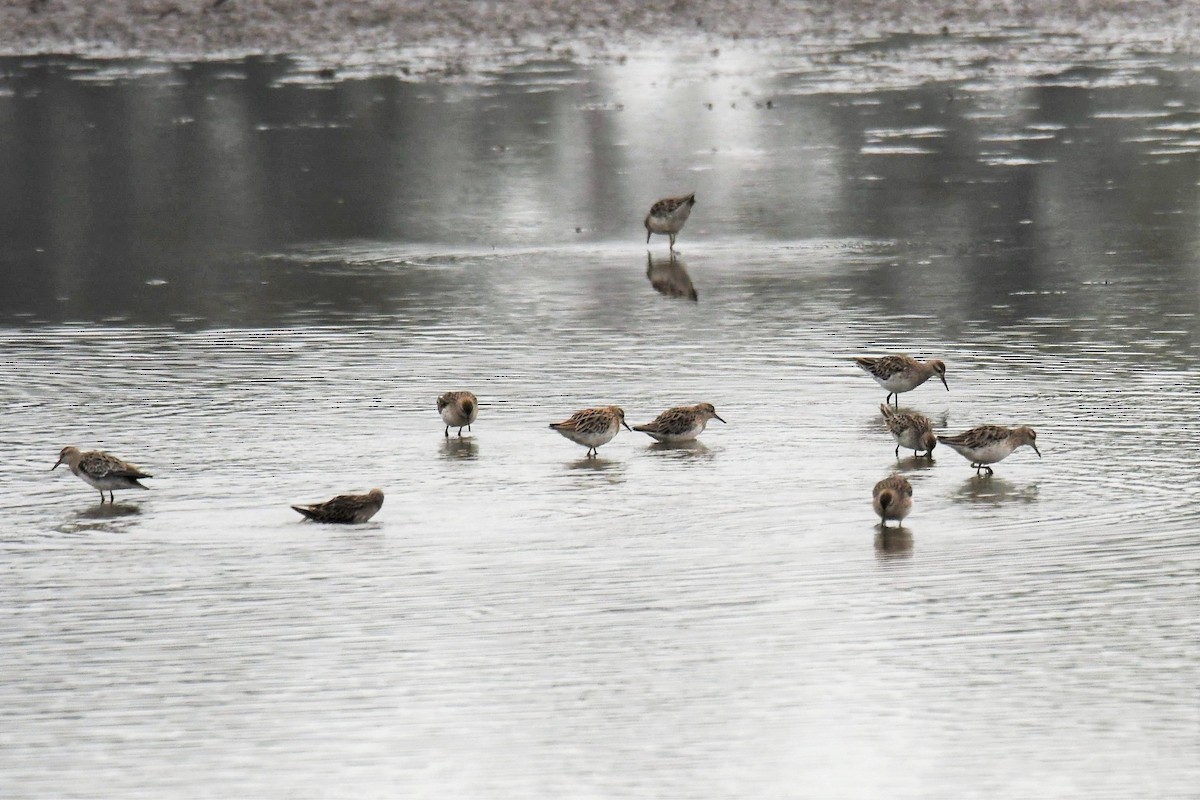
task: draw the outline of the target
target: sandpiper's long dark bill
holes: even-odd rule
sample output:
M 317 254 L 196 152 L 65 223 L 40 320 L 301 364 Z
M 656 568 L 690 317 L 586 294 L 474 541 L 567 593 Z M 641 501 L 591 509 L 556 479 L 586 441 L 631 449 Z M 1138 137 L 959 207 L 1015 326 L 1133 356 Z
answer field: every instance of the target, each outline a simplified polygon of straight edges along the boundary
M 661 199 L 654 203 L 644 221 L 644 225 L 647 231 L 647 243 L 648 245 L 652 234 L 669 235 L 670 249 L 674 249 L 676 235 L 680 232 L 687 220 L 695 203 L 695 193 L 686 195 Z
M 80 451 L 77 447 L 67 446 L 62 449 L 58 460 L 50 471 L 65 463 L 71 472 L 98 490 L 103 505 L 105 490 L 109 493 L 109 503 L 114 502 L 113 491 L 127 489 L 148 489 L 138 479 L 153 477 L 134 465 L 106 452 L 100 451 Z

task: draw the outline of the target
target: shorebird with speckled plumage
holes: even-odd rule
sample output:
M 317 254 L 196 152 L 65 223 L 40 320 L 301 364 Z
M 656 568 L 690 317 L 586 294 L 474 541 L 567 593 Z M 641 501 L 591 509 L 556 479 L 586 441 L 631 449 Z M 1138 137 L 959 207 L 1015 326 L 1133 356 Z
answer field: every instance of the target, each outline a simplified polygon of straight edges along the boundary
M 100 491 L 100 502 L 104 504 L 104 492 L 108 490 L 110 503 L 114 502 L 113 491 L 120 489 L 148 489 L 138 479 L 153 477 L 136 466 L 108 453 L 100 451 L 80 451 L 77 447 L 67 446 L 62 449 L 58 460 L 51 471 L 61 464 L 66 464 L 72 473 Z
M 644 225 L 647 231 L 647 243 L 648 245 L 652 234 L 669 235 L 670 249 L 673 251 L 676 237 L 686 222 L 695 203 L 695 193 L 688 195 L 661 199 L 654 203 L 644 221 Z
M 1011 455 L 1017 448 L 1027 445 L 1033 448 L 1040 458 L 1041 454 L 1036 445 L 1036 432 L 1031 427 L 1023 426 L 1012 428 L 995 425 L 984 425 L 954 436 L 939 436 L 938 440 L 970 461 L 972 467 L 976 468 L 977 475 L 984 469 L 988 475 L 994 474 L 992 468 L 988 465 L 996 463 Z
M 291 506 L 293 509 L 311 520 L 322 523 L 354 524 L 367 522 L 381 509 L 384 498 L 383 492 L 376 487 L 365 494 L 350 494 L 340 495 L 321 503 Z
M 897 443 L 895 454 L 898 459 L 900 448 L 912 449 L 915 457 L 918 451 L 923 450 L 926 458 L 932 459 L 932 451 L 938 441 L 933 431 L 931 422 L 927 416 L 914 412 L 898 412 L 885 403 L 880 405 L 885 424 Z
M 948 391 L 945 375 L 946 369 L 943 362 L 935 359 L 927 362 L 922 362 L 905 354 L 893 354 L 880 357 L 858 357 L 854 359 L 855 363 L 870 375 L 878 384 L 889 391 L 885 403 L 895 397 L 897 406 L 899 405 L 898 394 L 913 390 L 935 375 L 939 378 Z
M 873 507 L 876 514 L 880 517 L 882 525 L 886 526 L 888 520 L 894 520 L 899 524 L 910 513 L 912 506 L 912 486 L 907 479 L 899 475 L 893 475 L 878 482 L 873 488 Z
M 449 427 L 458 427 L 458 436 L 462 437 L 462 428 L 466 427 L 470 432 L 470 425 L 476 420 L 478 412 L 478 400 L 470 391 L 452 391 L 441 395 L 437 401 L 437 408 L 446 426 L 443 434 L 448 437 Z
M 564 422 L 552 423 L 548 426 L 573 442 L 588 447 L 587 457 L 592 457 L 597 454 L 599 446 L 607 443 L 618 433 L 621 426 L 625 426 L 627 430 L 631 430 L 625 422 L 625 415 L 622 409 L 616 406 L 609 406 L 579 410 Z
M 633 431 L 643 432 L 660 442 L 681 442 L 694 440 L 705 428 L 709 420 L 714 419 L 726 423 L 716 412 L 714 406 L 708 402 L 695 405 L 674 407 L 665 411 L 649 423 L 632 427 Z

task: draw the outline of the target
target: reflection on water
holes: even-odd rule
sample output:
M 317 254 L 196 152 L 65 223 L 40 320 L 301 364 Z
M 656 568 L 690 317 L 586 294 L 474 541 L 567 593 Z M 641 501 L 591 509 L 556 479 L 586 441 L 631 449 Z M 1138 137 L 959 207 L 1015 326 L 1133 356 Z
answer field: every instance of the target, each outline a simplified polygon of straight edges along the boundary
M 685 298 L 694 301 L 698 301 L 698 295 L 686 270 L 684 262 L 672 252 L 668 258 L 656 258 L 648 253 L 647 258 L 648 263 L 647 276 L 655 290 L 667 297 Z
M 710 456 L 712 451 L 701 441 L 697 439 L 695 440 L 674 442 L 664 442 L 652 441 L 646 446 L 648 451 L 673 453 L 679 457 L 693 457 L 697 456 L 706 457 Z
M 876 552 L 880 560 L 905 559 L 912 557 L 914 539 L 912 531 L 903 527 L 884 526 L 881 524 L 876 526 L 876 532 L 874 540 Z
M 934 469 L 937 462 L 932 458 L 925 455 L 913 456 L 901 457 L 896 464 L 896 469 L 901 472 L 908 472 Z
M 465 436 L 461 438 L 455 437 L 443 438 L 441 445 L 441 451 L 443 456 L 450 459 L 463 459 L 468 460 L 477 458 L 479 454 L 479 445 L 474 436 Z
M 110 519 L 133 515 L 141 514 L 141 505 L 129 502 L 96 504 L 81 510 L 75 515 L 81 519 Z
M 598 456 L 586 457 L 567 463 L 567 467 L 572 470 L 578 470 L 598 473 L 603 472 L 616 473 L 624 470 L 626 466 L 623 462 L 605 458 Z
M 1073 74 L 1058 64 L 1023 64 L 1020 75 L 978 67 L 922 87 L 874 92 L 867 76 L 847 92 L 721 49 L 719 76 L 663 54 L 588 67 L 536 61 L 477 83 L 412 83 L 387 74 L 318 82 L 286 58 L 149 65 L 0 58 L 0 440 L 8 465 L 0 546 L 0 796 L 292 796 L 778 796 L 802 782 L 827 797 L 1189 797 L 1200 780 L 1195 748 L 1198 539 L 1194 519 L 1196 398 L 1200 393 L 1200 142 L 1200 74 L 1192 63 L 1125 57 Z M 952 381 L 903 395 L 942 434 L 997 420 L 1033 424 L 1048 458 L 1020 452 L 982 479 L 955 452 L 899 461 L 877 411 L 884 394 L 850 359 L 891 350 L 945 358 Z M 687 446 L 662 446 L 624 430 L 594 458 L 545 427 L 565 410 L 616 402 L 638 421 L 681 401 L 711 401 L 728 421 Z M 90 486 L 44 472 L 64 441 L 125 453 L 159 477 L 138 499 L 100 507 Z M 643 253 L 646 203 L 684 189 L 706 197 L 687 225 L 686 259 Z M 304 524 L 288 503 L 375 486 L 389 498 L 370 524 L 347 530 Z M 903 529 L 879 531 L 864 488 L 899 467 L 914 482 L 915 506 Z M 486 425 L 447 441 L 429 400 L 455 384 L 487 394 Z M 985 65 L 993 41 L 937 40 L 977 54 L 953 63 Z M 695 298 L 689 270 L 701 279 L 706 303 L 667 302 L 654 291 Z M 1137 462 L 1096 460 L 1136 442 Z
M 72 499 L 79 503 L 79 507 L 74 509 L 68 504 L 56 503 L 52 512 L 43 511 L 38 515 L 43 517 L 46 526 L 63 535 L 74 535 L 124 532 L 134 528 L 143 512 L 142 503 L 123 502 L 86 505 L 86 501 L 79 495 L 73 495 Z
M 1038 500 L 1039 487 L 1036 483 L 1018 484 L 996 475 L 985 475 L 973 475 L 964 482 L 955 494 L 956 498 L 969 502 L 996 505 L 1015 503 L 1032 503 Z

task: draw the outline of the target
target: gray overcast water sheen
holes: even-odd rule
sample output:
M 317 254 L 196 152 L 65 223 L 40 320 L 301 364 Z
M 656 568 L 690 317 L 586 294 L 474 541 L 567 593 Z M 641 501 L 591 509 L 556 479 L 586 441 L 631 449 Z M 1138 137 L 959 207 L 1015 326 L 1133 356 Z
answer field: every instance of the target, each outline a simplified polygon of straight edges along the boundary
M 651 52 L 614 64 L 524 63 L 468 80 L 414 82 L 383 73 L 327 76 L 288 58 L 193 64 L 0 58 L 0 443 L 8 466 L 0 512 L 0 796 L 7 798 L 1087 798 L 1196 798 L 1200 779 L 1200 492 L 1200 61 L 1153 58 L 956 75 L 899 87 L 818 80 L 746 50 L 721 55 L 719 68 Z M 949 393 L 935 380 L 901 398 L 946 434 L 985 423 L 1033 425 L 1043 457 L 1024 447 L 983 480 L 949 448 L 897 462 L 877 409 L 885 394 L 850 359 L 899 350 L 946 361 Z M 636 425 L 674 404 L 712 401 L 720 414 L 693 448 L 663 448 L 624 430 L 593 459 L 546 426 L 585 406 L 618 403 Z M 52 464 L 65 444 L 111 450 L 157 476 L 103 508 L 92 488 Z M 369 525 L 337 529 L 306 523 L 287 506 L 378 486 L 388 499 Z M 654 198 L 692 190 L 699 200 L 670 261 L 664 236 L 645 246 L 642 218 Z M 898 469 L 911 479 L 916 505 L 903 530 L 881 533 L 869 505 L 873 483 Z M 436 395 L 471 388 L 483 406 L 470 437 L 444 439 Z

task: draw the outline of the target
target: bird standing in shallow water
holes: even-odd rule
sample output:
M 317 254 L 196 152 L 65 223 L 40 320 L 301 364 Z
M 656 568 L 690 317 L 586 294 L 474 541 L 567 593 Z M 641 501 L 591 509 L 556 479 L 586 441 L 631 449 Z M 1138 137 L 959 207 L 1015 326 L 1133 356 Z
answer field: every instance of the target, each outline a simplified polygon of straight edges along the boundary
M 104 492 L 108 490 L 110 503 L 114 502 L 112 491 L 119 489 L 148 489 L 138 479 L 152 477 L 134 465 L 108 453 L 100 451 L 80 451 L 77 447 L 67 446 L 62 449 L 58 460 L 51 470 L 64 463 L 68 466 L 71 472 L 100 491 L 101 504 L 104 504 Z
M 932 422 L 922 414 L 913 412 L 899 413 L 886 404 L 879 405 L 886 425 L 897 442 L 895 454 L 898 459 L 900 446 L 913 450 L 915 456 L 918 450 L 924 450 L 927 458 L 932 459 L 932 449 L 936 446 L 937 438 L 932 430 Z
M 893 475 L 878 482 L 873 488 L 873 507 L 885 527 L 888 520 L 895 520 L 898 524 L 910 513 L 912 505 L 912 488 L 910 482 L 901 475 Z
M 654 203 L 644 221 L 644 225 L 647 231 L 647 245 L 653 233 L 669 235 L 670 249 L 674 249 L 676 236 L 681 230 L 688 218 L 695 203 L 695 193 L 689 195 L 662 199 Z
M 716 412 L 714 405 L 707 403 L 702 403 L 692 406 L 681 406 L 672 408 L 662 413 L 650 423 L 632 427 L 633 431 L 643 432 L 660 442 L 680 442 L 694 440 L 705 428 L 708 421 L 713 418 L 726 423 Z
M 854 359 L 856 364 L 874 378 L 877 383 L 890 392 L 884 402 L 890 401 L 895 395 L 897 408 L 899 404 L 898 395 L 916 388 L 936 374 L 948 391 L 945 375 L 946 369 L 943 362 L 935 359 L 927 362 L 922 362 L 905 354 L 894 354 L 876 358 L 870 357 L 858 357 Z
M 315 522 L 349 524 L 364 523 L 371 519 L 382 507 L 384 496 L 382 491 L 376 487 L 366 494 L 357 495 L 353 494 L 340 495 L 322 503 L 291 506 L 296 511 Z
M 992 425 L 984 425 L 953 436 L 939 436 L 937 440 L 953 449 L 971 462 L 971 466 L 976 468 L 977 476 L 982 469 L 989 475 L 994 473 L 989 465 L 1003 460 L 1021 446 L 1027 445 L 1033 448 L 1040 458 L 1041 454 L 1035 443 L 1036 433 L 1031 427 L 1021 426 L 1014 428 Z
M 573 442 L 588 447 L 587 458 L 596 455 L 598 447 L 610 441 L 617 433 L 622 425 L 631 430 L 625 422 L 624 411 L 617 405 L 579 410 L 564 422 L 552 423 L 548 426 Z
M 446 424 L 444 435 L 448 437 L 449 427 L 458 427 L 458 436 L 462 437 L 462 428 L 466 427 L 470 432 L 470 424 L 476 420 L 478 411 L 478 400 L 470 391 L 453 391 L 442 395 L 438 398 L 437 405 L 438 410 L 443 420 Z

